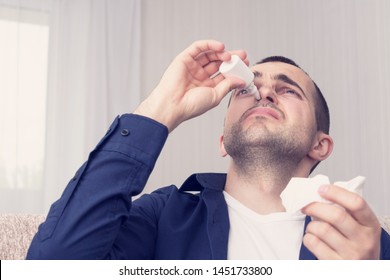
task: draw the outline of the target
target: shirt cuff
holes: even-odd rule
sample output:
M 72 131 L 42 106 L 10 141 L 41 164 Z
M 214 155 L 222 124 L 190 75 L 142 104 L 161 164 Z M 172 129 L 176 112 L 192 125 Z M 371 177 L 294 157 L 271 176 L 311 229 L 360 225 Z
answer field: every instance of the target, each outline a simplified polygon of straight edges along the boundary
M 137 159 L 150 166 L 153 166 L 159 155 L 163 147 L 168 136 L 168 131 L 167 127 L 152 119 L 142 116 L 134 114 L 123 114 L 125 115 L 118 116 L 111 125 L 104 138 L 100 141 L 95 150 L 115 151 Z

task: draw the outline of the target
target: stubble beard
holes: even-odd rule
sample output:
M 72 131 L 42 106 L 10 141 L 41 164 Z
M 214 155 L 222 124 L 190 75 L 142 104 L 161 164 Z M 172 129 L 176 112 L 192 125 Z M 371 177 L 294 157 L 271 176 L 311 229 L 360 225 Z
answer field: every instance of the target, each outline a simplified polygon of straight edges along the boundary
M 232 125 L 230 129 L 225 129 L 224 138 L 224 144 L 226 151 L 233 159 L 234 165 L 238 174 L 248 177 L 258 174 L 267 174 L 274 173 L 273 176 L 288 177 L 294 173 L 300 161 L 306 156 L 310 149 L 311 140 L 314 136 L 312 132 L 307 129 L 290 127 L 289 129 L 281 127 L 276 130 L 272 131 L 264 124 L 258 123 L 244 130 L 240 121 Z

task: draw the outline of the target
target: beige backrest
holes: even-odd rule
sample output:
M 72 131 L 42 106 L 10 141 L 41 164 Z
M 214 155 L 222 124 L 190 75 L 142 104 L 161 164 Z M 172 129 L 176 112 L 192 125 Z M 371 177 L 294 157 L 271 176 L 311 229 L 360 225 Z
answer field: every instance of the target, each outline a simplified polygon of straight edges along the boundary
M 44 221 L 45 217 L 44 215 L 18 214 L 0 214 L 0 260 L 17 260 L 24 259 L 26 255 L 29 246 L 34 235 L 37 231 L 39 225 Z

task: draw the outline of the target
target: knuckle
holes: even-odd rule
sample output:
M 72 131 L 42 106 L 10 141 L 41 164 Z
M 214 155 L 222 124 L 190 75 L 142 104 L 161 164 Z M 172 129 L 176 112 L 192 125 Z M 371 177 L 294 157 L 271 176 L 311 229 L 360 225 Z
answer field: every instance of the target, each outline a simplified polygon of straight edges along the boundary
M 315 221 L 310 222 L 307 227 L 307 232 L 308 232 L 320 237 L 324 237 L 328 235 L 331 231 L 332 230 L 332 226 L 328 223 L 327 222 Z
M 215 107 L 219 105 L 221 101 L 221 99 L 219 97 L 217 92 L 215 91 L 213 96 L 211 100 L 211 107 Z
M 348 215 L 346 211 L 342 209 L 338 209 L 338 210 L 334 215 L 333 219 L 336 224 L 341 224 L 345 222 L 347 218 Z
M 309 233 L 308 233 L 304 235 L 303 240 L 304 245 L 309 248 L 314 248 L 318 246 L 319 244 L 319 239 L 315 237 L 315 236 Z
M 323 236 L 325 236 L 329 234 L 332 228 L 332 226 L 330 224 L 326 223 L 321 223 L 319 227 L 319 233 Z
M 362 210 L 366 207 L 366 203 L 364 199 L 360 196 L 356 194 L 355 194 L 354 198 L 352 202 L 351 207 L 353 211 L 357 211 Z

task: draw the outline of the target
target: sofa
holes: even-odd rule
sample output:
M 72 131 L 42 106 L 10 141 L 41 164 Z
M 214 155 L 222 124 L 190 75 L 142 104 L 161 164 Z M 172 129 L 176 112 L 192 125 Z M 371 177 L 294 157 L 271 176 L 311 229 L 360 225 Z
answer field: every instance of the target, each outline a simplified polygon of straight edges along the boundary
M 40 224 L 44 221 L 45 217 L 44 215 L 18 214 L 0 214 L 0 260 L 17 260 L 24 259 L 30 243 Z M 383 217 L 379 217 L 382 226 L 386 231 L 390 233 L 390 216 Z
M 39 225 L 44 221 L 45 217 L 44 215 L 20 214 L 0 214 L 0 260 L 17 260 L 24 259 L 31 241 L 34 235 L 37 231 Z

